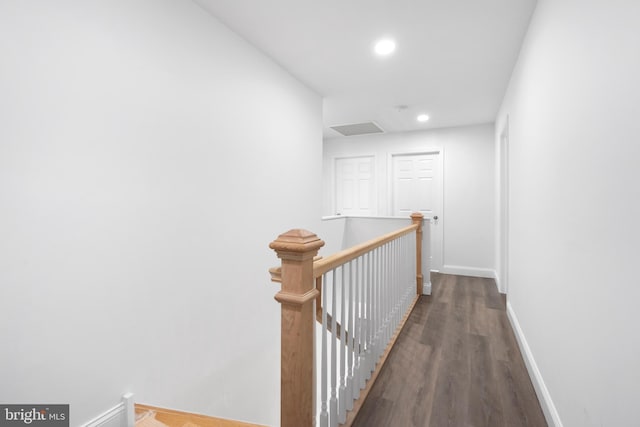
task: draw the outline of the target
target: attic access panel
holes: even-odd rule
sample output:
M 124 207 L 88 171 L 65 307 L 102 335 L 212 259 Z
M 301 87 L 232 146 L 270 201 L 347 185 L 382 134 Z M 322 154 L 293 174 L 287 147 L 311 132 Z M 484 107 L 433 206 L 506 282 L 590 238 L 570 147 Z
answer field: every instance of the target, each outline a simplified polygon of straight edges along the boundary
M 385 132 L 375 123 L 373 122 L 363 122 L 365 123 L 348 124 L 344 125 L 332 126 L 329 127 L 344 136 L 353 136 L 367 134 L 377 133 L 381 133 Z

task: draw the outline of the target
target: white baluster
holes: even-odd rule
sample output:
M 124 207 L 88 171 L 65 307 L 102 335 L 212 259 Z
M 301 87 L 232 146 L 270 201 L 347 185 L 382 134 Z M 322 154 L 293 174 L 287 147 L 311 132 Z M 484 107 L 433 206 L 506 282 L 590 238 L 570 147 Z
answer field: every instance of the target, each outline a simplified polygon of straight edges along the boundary
M 364 334 L 366 348 L 365 357 L 365 362 L 362 368 L 361 387 L 364 390 L 366 382 L 370 377 L 370 371 L 373 354 L 373 340 L 374 314 L 373 305 L 375 282 L 374 265 L 375 259 L 374 255 L 376 250 L 367 254 L 368 257 L 366 291 L 366 305 L 365 336 Z
M 375 364 L 377 364 L 381 351 L 380 352 L 381 345 L 384 320 L 384 247 L 380 247 L 378 251 L 378 285 L 376 305 L 377 309 L 377 322 L 375 342 L 375 348 L 376 352 L 374 360 L 374 365 L 372 368 L 372 372 L 375 368 Z
M 384 340 L 385 308 L 386 299 L 384 294 L 385 292 L 385 275 L 386 271 L 385 260 L 385 247 L 381 245 L 379 252 L 379 284 L 378 295 L 379 293 L 378 304 L 379 312 L 377 333 L 376 348 L 376 364 L 382 352 L 382 343 Z
M 337 427 L 338 423 L 337 414 L 337 342 L 338 338 L 336 332 L 337 327 L 336 304 L 337 285 L 336 280 L 336 268 L 332 272 L 332 294 L 331 315 L 332 319 L 331 326 L 331 371 L 330 375 L 331 381 L 330 418 L 330 425 L 333 427 Z
M 388 303 L 388 299 L 386 296 L 387 286 L 387 280 L 386 275 L 387 273 L 386 244 L 380 248 L 380 295 L 379 304 L 380 310 L 378 344 L 378 353 L 376 357 L 376 362 L 382 353 L 382 349 L 384 345 L 385 337 L 386 333 L 385 329 L 386 321 L 386 304 Z
M 375 295 L 373 303 L 373 307 L 375 312 L 374 319 L 375 323 L 373 341 L 373 347 L 374 355 L 370 369 L 372 371 L 374 370 L 380 355 L 380 344 L 383 320 L 382 301 L 383 270 L 382 253 L 383 252 L 382 248 L 376 249 L 375 262 L 376 266 Z
M 394 258 L 393 262 L 394 278 L 394 317 L 392 332 L 393 333 L 399 323 L 399 315 L 401 311 L 401 295 L 404 288 L 402 281 L 400 260 L 401 240 L 397 240 L 394 244 Z
M 368 337 L 370 344 L 370 352 L 368 355 L 366 375 L 367 381 L 370 377 L 372 368 L 375 364 L 374 359 L 376 354 L 375 343 L 375 339 L 377 327 L 377 295 L 379 275 L 378 271 L 377 254 L 377 249 L 372 251 L 371 258 L 371 298 L 369 302 L 371 313 L 371 324 L 368 333 Z
M 388 282 L 390 299 L 389 306 L 389 320 L 387 328 L 387 338 L 385 341 L 385 346 L 389 341 L 394 330 L 396 309 L 395 305 L 396 301 L 395 296 L 395 289 L 397 286 L 395 274 L 395 253 L 397 241 L 395 240 L 389 244 L 389 284 Z
M 391 276 L 391 243 L 389 243 L 385 246 L 384 267 L 385 269 L 384 280 L 385 278 L 384 287 L 385 296 L 384 301 L 384 309 L 385 317 L 384 315 L 383 336 L 381 349 L 384 349 L 388 340 L 388 334 L 391 312 Z
M 411 239 L 408 241 L 407 246 L 409 254 L 408 257 L 409 265 L 407 271 L 407 282 L 410 290 L 407 305 L 407 309 L 409 303 L 411 300 L 410 295 L 416 292 L 416 237 L 414 234 Z M 423 272 L 423 274 L 431 274 L 428 270 L 427 272 Z
M 392 311 L 391 307 L 392 303 L 391 292 L 392 285 L 391 280 L 391 261 L 392 243 L 385 245 L 385 289 L 385 314 L 384 333 L 384 337 L 382 343 L 382 347 L 384 348 L 389 339 L 388 334 Z
M 389 343 L 393 330 L 395 329 L 396 309 L 396 294 L 395 292 L 398 285 L 396 274 L 396 254 L 395 254 L 397 242 L 396 239 L 390 243 L 389 252 L 389 293 L 390 297 L 389 312 L 389 320 L 387 328 L 387 339 L 385 340 L 385 344 Z
M 404 272 L 404 276 L 403 280 L 405 284 L 405 289 L 404 300 L 402 308 L 402 312 L 405 313 L 409 307 L 409 303 L 410 299 L 409 297 L 411 288 L 415 288 L 415 277 L 413 281 L 411 279 L 411 259 L 412 254 L 410 248 L 411 239 L 413 239 L 415 243 L 415 237 L 413 234 L 409 234 L 404 242 L 404 247 L 403 254 L 404 264 L 403 268 Z M 415 269 L 414 271 L 414 278 L 415 276 Z M 415 256 L 412 257 L 415 259 Z
M 376 357 L 376 363 L 382 353 L 382 349 L 384 340 L 384 329 L 386 317 L 386 308 L 385 306 L 388 300 L 385 295 L 386 289 L 386 258 L 385 260 L 386 247 L 382 246 L 380 249 L 380 263 L 379 302 L 380 315 L 379 317 L 378 340 L 378 353 Z
M 362 319 L 363 315 L 362 288 L 364 259 L 361 257 L 357 259 L 358 271 L 358 278 L 355 289 L 354 322 L 354 349 L 355 353 L 354 358 L 354 374 L 353 399 L 358 399 L 360 392 L 360 369 L 362 357 L 362 351 L 364 347 L 362 343 Z
M 339 399 L 338 410 L 338 420 L 342 425 L 346 420 L 346 340 L 346 322 L 345 309 L 346 299 L 345 297 L 346 287 L 349 286 L 348 279 L 347 265 L 343 265 L 341 271 L 342 281 L 341 279 L 340 314 L 340 343 L 339 341 L 340 355 L 339 390 L 338 395 Z
M 327 384 L 328 380 L 327 369 L 327 327 L 328 329 L 327 320 L 327 292 L 328 290 L 327 275 L 325 274 L 322 279 L 323 280 L 322 299 L 322 324 L 321 357 L 321 374 L 320 378 L 321 388 L 321 409 L 319 419 L 320 423 L 320 427 L 328 427 L 328 413 Z
M 409 291 L 411 288 L 415 288 L 415 268 L 411 272 L 411 267 L 413 263 L 411 257 L 415 263 L 416 256 L 411 249 L 411 240 L 413 239 L 414 245 L 413 243 L 414 249 L 416 239 L 414 235 L 410 234 L 405 243 L 405 247 L 404 251 L 405 253 L 404 258 L 406 262 L 404 269 L 405 273 L 405 282 L 407 285 L 407 295 L 405 303 L 402 312 L 406 312 L 409 307 Z M 413 277 L 413 280 L 410 279 Z
M 401 239 L 395 242 L 394 259 L 394 287 L 395 291 L 394 316 L 394 323 L 393 330 L 395 331 L 400 322 L 402 310 L 402 297 L 404 293 L 405 285 L 403 281 L 401 259 L 402 241 Z
M 387 297 L 385 323 L 385 337 L 383 343 L 383 349 L 390 340 L 390 332 L 393 321 L 393 289 L 394 285 L 393 280 L 393 249 L 394 243 L 392 240 L 386 247 L 386 267 L 387 271 L 386 276 L 387 279 L 385 289 Z
M 354 371 L 354 347 L 355 339 L 354 316 L 354 308 L 355 300 L 354 295 L 357 284 L 358 270 L 357 272 L 358 259 L 354 259 L 350 264 L 350 286 L 349 286 L 347 298 L 349 302 L 348 309 L 347 326 L 349 334 L 347 337 L 347 355 L 348 353 L 347 368 L 348 373 L 347 377 L 346 394 L 347 398 L 346 407 L 349 411 L 353 409 L 353 393 Z
M 366 253 L 363 259 L 363 264 L 362 268 L 363 272 L 362 285 L 360 289 L 360 306 L 359 310 L 360 314 L 359 343 L 359 353 L 358 386 L 359 390 L 365 389 L 365 371 L 367 364 L 367 357 L 368 345 L 367 340 L 369 316 L 367 311 L 369 306 L 368 291 L 368 282 L 370 279 L 369 270 L 369 253 Z M 358 395 L 361 393 L 358 390 Z

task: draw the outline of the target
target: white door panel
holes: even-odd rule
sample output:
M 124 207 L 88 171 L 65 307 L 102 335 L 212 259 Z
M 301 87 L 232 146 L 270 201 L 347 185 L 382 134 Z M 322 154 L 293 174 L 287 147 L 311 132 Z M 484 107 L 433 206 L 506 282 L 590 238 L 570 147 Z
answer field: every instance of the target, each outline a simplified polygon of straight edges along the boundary
M 442 224 L 440 218 L 442 218 L 441 205 L 442 186 L 440 170 L 439 153 L 426 153 L 424 154 L 406 154 L 392 156 L 392 215 L 406 217 L 415 211 L 420 212 L 427 218 L 439 217 L 437 221 L 431 220 L 431 268 L 438 271 L 442 266 Z
M 335 169 L 336 201 L 335 200 L 336 213 L 342 215 L 365 216 L 375 215 L 376 211 L 375 204 L 374 158 L 370 156 L 365 157 L 341 158 L 335 159 Z

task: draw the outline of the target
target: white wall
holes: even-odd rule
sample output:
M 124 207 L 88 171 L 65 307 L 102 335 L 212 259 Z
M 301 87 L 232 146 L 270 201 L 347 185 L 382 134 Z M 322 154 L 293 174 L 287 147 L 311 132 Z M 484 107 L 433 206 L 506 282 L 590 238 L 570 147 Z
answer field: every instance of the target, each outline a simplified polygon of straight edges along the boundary
M 565 426 L 631 426 L 639 423 L 640 339 L 637 314 L 640 291 L 638 281 L 640 193 L 638 160 L 640 156 L 640 121 L 637 116 L 640 99 L 640 56 L 638 52 L 640 3 L 625 1 L 540 0 L 496 124 L 498 133 L 509 115 L 511 191 L 510 224 L 509 304 L 526 340 L 552 403 L 551 414 Z
M 278 234 L 294 227 L 318 228 L 321 206 L 321 99 L 193 3 L 181 0 L 35 1 L 9 0 L 0 2 L 0 230 L 0 402 L 71 403 L 71 424 L 76 426 L 118 403 L 123 392 L 134 392 L 136 401 L 273 425 L 279 424 L 279 305 L 272 299 L 278 288 L 269 281 L 268 268 L 278 263 L 268 245 Z
M 334 159 L 341 157 L 373 155 L 375 160 L 378 194 L 378 215 L 390 215 L 391 204 L 389 186 L 389 159 L 392 154 L 438 149 L 443 151 L 444 159 L 444 206 L 441 215 L 443 227 L 443 272 L 476 275 L 493 275 L 494 266 L 494 124 L 486 124 L 465 127 L 438 129 L 429 131 L 329 139 L 325 140 L 323 174 L 325 186 L 323 210 L 326 215 L 333 213 L 334 197 Z

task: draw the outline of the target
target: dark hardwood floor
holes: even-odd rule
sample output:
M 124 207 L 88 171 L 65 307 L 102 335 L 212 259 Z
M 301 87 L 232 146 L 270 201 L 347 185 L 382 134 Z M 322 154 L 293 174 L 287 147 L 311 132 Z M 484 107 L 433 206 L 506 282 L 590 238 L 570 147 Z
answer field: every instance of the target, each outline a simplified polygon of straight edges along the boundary
M 430 427 L 458 426 L 463 427 L 538 427 L 547 426 L 506 314 L 504 296 L 499 294 L 493 280 L 460 276 L 432 274 L 432 296 L 422 296 L 416 305 L 353 425 L 359 427 L 411 426 Z

